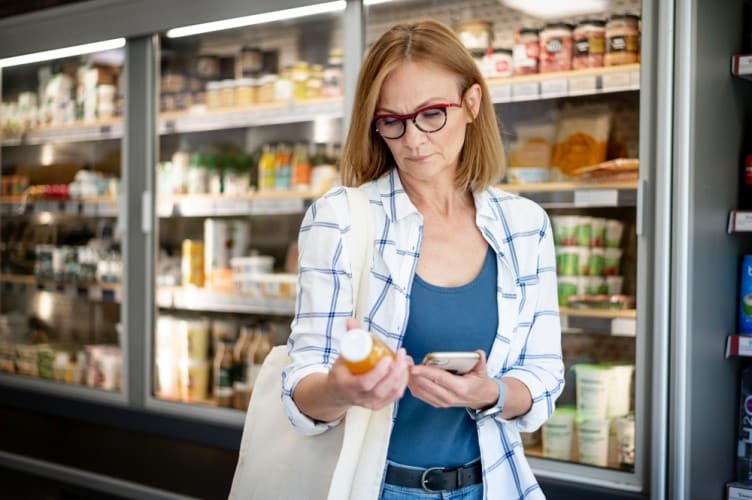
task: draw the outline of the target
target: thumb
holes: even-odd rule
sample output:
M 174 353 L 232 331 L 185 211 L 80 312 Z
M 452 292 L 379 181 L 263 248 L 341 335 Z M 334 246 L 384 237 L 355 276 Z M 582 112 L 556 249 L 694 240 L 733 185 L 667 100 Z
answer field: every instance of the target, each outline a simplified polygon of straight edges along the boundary
M 469 373 L 475 374 L 476 375 L 487 376 L 486 355 L 484 351 L 479 349 L 475 351 L 478 352 L 480 356 L 479 360 Z
M 346 323 L 346 330 L 349 331 L 349 330 L 361 328 L 361 324 L 360 323 L 357 319 L 353 318 L 347 318 Z

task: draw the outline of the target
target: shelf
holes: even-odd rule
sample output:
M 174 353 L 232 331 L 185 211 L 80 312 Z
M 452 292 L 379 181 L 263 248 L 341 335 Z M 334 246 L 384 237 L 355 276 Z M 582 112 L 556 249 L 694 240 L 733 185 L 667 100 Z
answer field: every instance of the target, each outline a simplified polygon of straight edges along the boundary
M 37 215 L 45 213 L 55 216 L 112 217 L 118 217 L 119 213 L 118 199 L 110 197 L 62 200 L 27 199 L 21 196 L 0 198 L 0 216 L 22 216 Z
M 111 303 L 120 303 L 122 299 L 122 286 L 118 283 L 83 282 L 43 279 L 30 275 L 0 274 L 0 284 L 4 288 L 9 286 L 30 287 L 35 287 L 39 291 L 45 291 L 55 293 L 59 293 L 82 298 L 92 301 Z
M 494 103 L 499 103 L 531 101 L 564 97 L 595 95 L 607 93 L 639 90 L 640 82 L 640 64 L 631 64 L 627 65 L 597 68 L 551 73 L 544 73 L 496 79 L 488 79 L 489 92 Z
M 0 143 L 5 146 L 35 145 L 49 143 L 95 141 L 121 138 L 123 129 L 122 120 L 117 119 L 109 121 L 102 121 L 90 124 L 78 123 L 27 130 L 18 134 L 4 133 Z
M 752 357 L 752 335 L 746 335 L 737 334 L 733 335 L 729 335 L 727 338 L 725 355 L 726 359 L 732 356 L 748 357 Z
M 503 191 L 522 195 L 535 201 L 546 208 L 576 208 L 599 207 L 634 207 L 637 203 L 637 181 L 614 181 L 610 182 L 554 182 L 519 184 L 501 184 L 496 186 Z
M 211 195 L 188 195 L 159 197 L 157 204 L 157 213 L 160 218 L 179 217 L 217 217 L 240 216 L 276 215 L 285 214 L 302 214 L 312 200 L 320 195 L 311 192 L 271 191 L 254 193 L 246 196 L 230 197 Z
M 735 55 L 731 57 L 731 73 L 735 76 L 744 79 L 752 80 L 752 55 Z
M 729 216 L 728 227 L 727 229 L 728 233 L 748 232 L 752 232 L 752 211 L 731 211 Z
M 159 134 L 166 134 L 207 131 L 237 128 L 254 127 L 279 124 L 307 122 L 322 118 L 340 118 L 344 115 L 343 99 L 339 98 L 324 98 L 306 101 L 287 103 L 283 102 L 243 107 L 236 107 L 219 110 L 197 110 L 173 113 L 161 113 L 159 120 Z
M 635 309 L 620 310 L 576 309 L 560 306 L 560 312 L 562 331 L 569 334 L 586 333 L 597 333 L 618 336 L 635 337 L 637 328 L 636 321 L 637 314 Z
M 158 307 L 166 309 L 174 309 L 209 312 L 252 314 L 261 314 L 291 316 L 295 314 L 295 299 L 254 299 L 234 292 L 223 292 L 177 287 L 159 287 L 156 294 Z

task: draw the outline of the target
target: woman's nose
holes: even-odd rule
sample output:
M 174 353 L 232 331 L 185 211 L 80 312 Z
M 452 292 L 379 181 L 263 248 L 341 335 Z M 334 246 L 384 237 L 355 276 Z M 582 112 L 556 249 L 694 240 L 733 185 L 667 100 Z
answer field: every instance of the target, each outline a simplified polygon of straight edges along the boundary
M 416 125 L 413 120 L 406 120 L 405 128 L 405 132 L 402 138 L 403 140 L 408 146 L 420 144 L 424 140 L 425 136 L 425 132 L 421 131 Z

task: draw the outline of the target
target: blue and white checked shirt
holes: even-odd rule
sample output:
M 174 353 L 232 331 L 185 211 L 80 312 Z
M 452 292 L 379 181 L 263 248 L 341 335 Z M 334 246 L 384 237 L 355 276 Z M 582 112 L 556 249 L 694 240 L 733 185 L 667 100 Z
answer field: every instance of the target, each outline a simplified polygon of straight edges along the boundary
M 537 430 L 554 410 L 554 403 L 564 387 L 553 236 L 546 212 L 532 201 L 490 188 L 475 195 L 476 224 L 498 259 L 498 288 L 499 326 L 488 360 L 488 374 L 494 377 L 513 377 L 523 382 L 532 393 L 533 405 L 526 415 L 510 420 L 489 416 L 477 422 L 484 476 L 485 498 L 492 500 L 545 498 L 525 458 L 519 433 Z M 338 356 L 339 340 L 346 330 L 344 321 L 353 315 L 349 242 L 350 219 L 345 189 L 335 188 L 314 203 L 304 217 L 299 238 L 299 288 L 295 316 L 288 345 L 292 363 L 283 373 L 283 400 L 292 424 L 302 433 L 311 435 L 323 432 L 334 425 L 314 422 L 299 411 L 291 396 L 298 382 L 310 373 L 326 373 Z M 395 169 L 376 180 L 362 186 L 369 198 L 374 232 L 374 260 L 369 279 L 368 304 L 364 328 L 381 334 L 393 350 L 401 346 L 408 319 L 411 286 L 415 275 L 423 231 L 423 218 L 406 194 Z

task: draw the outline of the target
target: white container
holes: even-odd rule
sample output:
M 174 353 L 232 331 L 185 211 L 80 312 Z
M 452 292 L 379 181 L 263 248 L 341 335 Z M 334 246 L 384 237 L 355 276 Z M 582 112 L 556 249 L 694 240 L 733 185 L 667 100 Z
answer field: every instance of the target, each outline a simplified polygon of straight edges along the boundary
M 577 429 L 578 441 L 579 461 L 582 463 L 604 467 L 608 466 L 609 436 L 609 420 L 603 419 L 594 419 L 590 420 L 582 420 L 578 421 Z
M 231 259 L 233 273 L 236 273 L 240 275 L 263 274 L 272 273 L 274 262 L 274 257 L 259 255 L 260 256 L 240 257 Z
M 156 357 L 155 384 L 155 392 L 158 397 L 163 399 L 176 400 L 180 399 L 180 373 L 177 358 L 170 356 Z
M 610 368 L 610 374 L 607 417 L 618 417 L 626 415 L 630 412 L 630 404 L 632 389 L 632 380 L 634 372 L 634 365 L 615 365 Z
M 542 425 L 542 437 L 543 455 L 547 458 L 562 460 L 571 460 L 573 448 L 576 410 L 574 407 L 561 407 L 556 409 L 548 420 Z
M 606 228 L 607 220 L 603 218 L 592 218 L 592 246 L 599 248 L 605 247 L 606 241 Z
M 622 236 L 623 236 L 624 225 L 621 221 L 615 220 L 607 220 L 606 225 L 606 247 L 611 248 L 619 248 L 621 245 Z
M 231 221 L 231 229 L 232 233 L 231 237 L 232 241 L 231 255 L 231 259 L 247 255 L 251 244 L 251 227 L 249 221 L 242 219 L 236 219 Z
M 607 276 L 606 281 L 609 295 L 618 295 L 622 294 L 623 288 L 623 276 Z
M 180 379 L 180 400 L 187 402 L 201 402 L 207 400 L 209 389 L 209 376 L 211 368 L 211 362 L 204 360 L 184 360 L 179 363 L 181 376 Z
M 204 246 L 205 280 L 211 283 L 216 271 L 230 268 L 230 258 L 232 245 L 231 238 L 231 234 L 226 220 L 216 219 L 206 219 L 204 222 Z
M 609 405 L 609 398 L 610 384 L 612 376 L 611 367 L 606 365 L 588 364 L 579 364 L 573 366 L 576 378 L 577 418 L 585 420 L 602 420 L 607 418 Z
M 187 349 L 185 353 L 186 357 L 192 360 L 205 360 L 209 358 L 210 321 L 204 317 L 200 319 L 181 320 L 181 328 L 185 328 L 185 336 Z
M 627 415 L 627 416 L 615 418 L 613 424 L 615 440 L 615 465 L 619 467 L 627 467 L 634 466 L 635 440 L 635 424 L 634 415 Z

